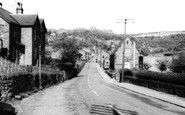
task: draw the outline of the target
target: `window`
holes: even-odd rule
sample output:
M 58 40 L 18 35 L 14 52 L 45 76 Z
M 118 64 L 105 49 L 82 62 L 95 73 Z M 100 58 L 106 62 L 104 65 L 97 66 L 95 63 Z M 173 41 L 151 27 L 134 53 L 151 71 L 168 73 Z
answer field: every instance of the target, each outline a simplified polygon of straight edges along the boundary
M 129 44 L 129 41 L 127 41 L 127 44 Z

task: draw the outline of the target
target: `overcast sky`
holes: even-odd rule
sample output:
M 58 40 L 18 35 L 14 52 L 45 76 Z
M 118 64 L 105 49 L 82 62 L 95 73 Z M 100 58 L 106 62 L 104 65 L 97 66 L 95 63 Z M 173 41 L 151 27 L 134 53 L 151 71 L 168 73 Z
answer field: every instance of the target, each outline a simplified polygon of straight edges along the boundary
M 117 33 L 124 33 L 124 23 L 117 23 L 117 20 L 126 18 L 130 19 L 134 19 L 134 23 L 127 23 L 127 33 L 133 34 L 136 33 L 140 33 L 162 31 L 185 31 L 185 0 L 4 0 L 0 0 L 2 3 L 4 8 L 13 13 L 15 13 L 15 9 L 17 5 L 16 1 L 23 2 L 24 14 L 38 14 L 40 19 L 44 17 L 47 28 L 52 28 L 57 29 L 62 28 L 67 29 L 82 28 L 86 28 L 95 27 L 99 29 L 105 29 L 112 30 Z

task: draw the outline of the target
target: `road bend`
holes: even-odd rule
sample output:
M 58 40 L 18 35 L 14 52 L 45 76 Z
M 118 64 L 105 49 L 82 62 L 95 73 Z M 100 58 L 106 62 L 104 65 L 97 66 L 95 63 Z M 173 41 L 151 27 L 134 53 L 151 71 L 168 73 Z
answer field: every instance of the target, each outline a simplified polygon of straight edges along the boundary
M 28 97 L 19 102 L 14 105 L 18 113 L 17 115 L 114 115 L 118 114 L 111 108 L 115 108 L 124 115 L 185 115 L 185 109 L 165 102 L 145 96 L 138 94 L 116 86 L 106 83 L 98 72 L 96 63 L 92 63 L 88 62 L 84 67 L 77 77 L 46 89 Z

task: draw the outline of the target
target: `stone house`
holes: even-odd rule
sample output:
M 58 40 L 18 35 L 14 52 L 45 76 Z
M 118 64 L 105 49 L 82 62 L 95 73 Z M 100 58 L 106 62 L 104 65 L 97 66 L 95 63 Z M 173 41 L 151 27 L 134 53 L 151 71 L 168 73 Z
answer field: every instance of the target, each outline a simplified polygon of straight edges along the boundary
M 38 16 L 39 15 L 29 15 L 19 14 L 15 14 L 17 15 L 12 15 L 14 18 L 15 19 L 18 21 L 21 26 L 21 43 L 25 45 L 25 54 L 23 55 L 21 55 L 20 64 L 23 65 L 36 65 L 38 61 L 39 52 L 40 38 L 40 22 Z M 33 58 L 30 58 L 31 57 Z
M 37 14 L 30 15 L 26 14 L 23 14 L 23 11 L 22 4 L 18 4 L 20 5 L 16 8 L 16 13 L 18 14 L 13 14 L 7 11 L 2 8 L 0 8 L 0 10 L 4 12 L 5 13 L 1 13 L 1 17 L 2 17 L 6 18 L 3 20 L 7 20 L 8 19 L 10 24 L 5 28 L 9 27 L 10 28 L 9 31 L 7 31 L 2 33 L 6 34 L 6 32 L 9 36 L 5 38 L 4 37 L 3 45 L 4 43 L 6 47 L 9 47 L 8 51 L 9 53 L 10 61 L 16 62 L 15 61 L 21 65 L 35 65 L 38 63 L 39 57 L 39 51 L 40 49 L 42 59 L 42 63 L 44 62 L 45 54 L 45 35 L 47 31 L 46 28 L 44 20 L 39 18 Z M 2 19 L 1 21 L 0 19 L 0 23 L 3 23 Z M 17 57 L 16 58 L 16 59 L 13 58 Z
M 122 47 L 124 47 L 124 40 L 122 40 L 116 45 L 112 45 L 110 56 L 110 69 L 113 70 L 117 70 L 122 69 L 123 57 L 123 49 L 125 50 L 125 55 L 124 62 L 125 60 L 124 68 L 132 69 L 135 68 L 139 68 L 139 58 L 140 54 L 138 50 L 136 48 L 135 42 L 133 37 L 127 36 L 125 39 L 125 49 Z
M 7 52 L 2 54 L 5 54 L 1 56 L 13 62 L 18 63 L 19 63 L 20 55 L 24 54 L 25 52 L 24 53 L 25 44 L 24 46 L 21 42 L 21 28 L 19 23 L 12 17 L 12 13 L 6 10 L 1 7 L 0 8 L 0 31 L 1 47 L 1 52 Z M 7 50 L 4 50 L 5 49 Z

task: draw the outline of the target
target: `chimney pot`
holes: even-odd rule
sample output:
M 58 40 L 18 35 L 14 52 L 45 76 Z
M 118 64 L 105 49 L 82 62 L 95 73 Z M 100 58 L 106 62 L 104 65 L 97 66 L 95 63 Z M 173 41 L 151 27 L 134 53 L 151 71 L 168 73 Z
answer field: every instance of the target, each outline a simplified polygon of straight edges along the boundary
M 18 2 L 17 3 L 18 7 L 16 9 L 16 14 L 23 14 L 23 12 L 22 3 Z

